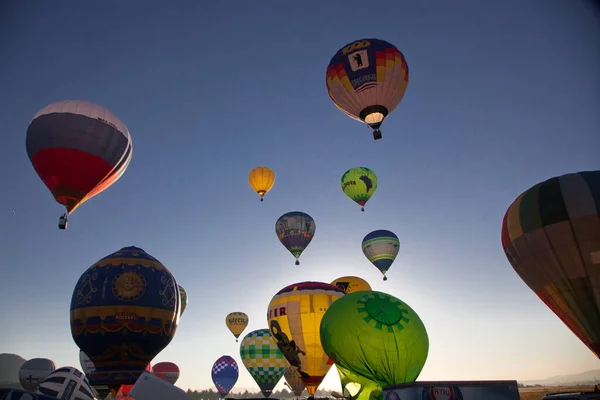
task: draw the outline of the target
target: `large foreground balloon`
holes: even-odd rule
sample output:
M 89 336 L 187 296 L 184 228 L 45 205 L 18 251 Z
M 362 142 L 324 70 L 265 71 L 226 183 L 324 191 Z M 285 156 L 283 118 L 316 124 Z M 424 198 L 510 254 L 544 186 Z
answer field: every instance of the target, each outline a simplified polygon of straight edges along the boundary
M 179 303 L 179 293 L 178 286 L 171 272 L 159 261 L 138 247 L 126 247 L 101 259 L 81 275 L 77 283 L 72 297 L 70 310 L 71 332 L 77 346 L 88 355 L 97 370 L 89 376 L 92 385 L 108 385 L 114 395 L 122 384 L 134 384 L 151 360 L 170 343 L 175 333 L 178 321 Z
M 24 389 L 30 391 L 35 391 L 39 383 L 56 369 L 55 363 L 49 359 L 43 358 L 35 358 L 27 361 L 22 365 L 19 371 L 19 381 Z
M 217 359 L 213 365 L 211 372 L 212 380 L 221 396 L 226 396 L 234 386 L 238 379 L 239 375 L 239 370 L 236 361 L 231 356 L 225 355 Z
M 315 233 L 316 226 L 315 222 L 311 216 L 303 212 L 297 211 L 289 212 L 281 216 L 277 221 L 275 227 L 276 233 L 280 241 L 286 248 L 296 259 L 295 265 L 299 265 L 299 258 L 303 252 L 310 243 Z
M 172 384 L 176 383 L 180 375 L 180 369 L 175 363 L 171 362 L 160 362 L 152 366 L 151 370 L 154 375 Z
M 267 167 L 262 166 L 258 166 L 251 170 L 248 177 L 249 184 L 254 191 L 260 196 L 260 200 L 263 201 L 264 199 L 264 195 L 273 187 L 275 180 L 275 174 L 272 170 Z
M 344 397 L 353 400 L 359 400 L 382 399 L 382 386 L 376 382 L 363 376 L 359 375 L 354 372 L 340 366 L 336 364 L 335 367 L 339 375 Z
M 86 400 L 94 400 L 95 396 L 94 391 L 85 375 L 80 371 L 72 367 L 62 367 L 57 369 L 47 376 L 44 380 L 40 382 L 37 392 L 41 394 L 59 399 Z
M 399 239 L 393 232 L 386 230 L 376 230 L 366 235 L 362 242 L 362 250 L 364 254 L 371 263 L 378 268 L 383 275 L 383 280 L 387 280 L 386 274 L 393 263 L 399 251 L 400 245 Z
M 330 306 L 321 321 L 320 334 L 323 349 L 335 363 L 341 367 L 380 384 L 382 386 L 415 381 L 424 366 L 428 354 L 429 342 L 425 326 L 417 314 L 405 303 L 390 295 L 375 291 L 362 291 L 345 295 Z
M 289 366 L 286 370 L 284 374 L 284 378 L 288 386 L 295 396 L 300 396 L 305 389 L 305 385 L 303 381 L 296 368 Z
M 271 300 L 268 307 L 267 319 L 271 333 L 277 344 L 290 364 L 295 367 L 305 383 L 308 392 L 312 397 L 333 363 L 322 349 L 319 331 L 321 319 L 331 304 L 344 295 L 343 290 L 335 286 L 321 282 L 300 282 L 288 286 L 280 290 Z
M 503 220 L 501 238 L 503 248 L 510 263 L 519 276 L 530 288 L 596 356 L 600 358 L 600 171 L 587 171 L 558 176 L 537 184 L 517 197 L 507 210 Z
M 236 343 L 239 337 L 248 325 L 249 319 L 248 315 L 242 312 L 230 312 L 226 317 L 225 321 L 226 325 L 236 339 Z
M 378 181 L 377 177 L 373 171 L 365 167 L 356 167 L 347 171 L 342 175 L 341 182 L 341 187 L 346 196 L 361 206 L 361 211 L 364 211 L 364 207 L 369 199 L 370 199 L 377 189 Z
M 269 397 L 289 365 L 284 356 L 273 339 L 268 329 L 260 329 L 248 333 L 242 340 L 240 344 L 240 356 L 246 368 L 257 384 L 265 397 Z
M 326 72 L 326 83 L 329 96 L 339 109 L 352 118 L 365 123 L 373 129 L 374 139 L 381 139 L 381 133 L 379 129 L 384 119 L 393 112 L 404 96 L 408 83 L 409 76 L 407 63 L 402 53 L 393 45 L 385 41 L 376 39 L 361 39 L 348 44 L 338 51 L 332 58 Z
M 36 172 L 58 202 L 66 207 L 67 214 L 71 213 L 83 203 L 106 189 L 120 178 L 130 164 L 132 153 L 132 139 L 126 126 L 110 111 L 98 105 L 85 101 L 68 100 L 51 104 L 37 113 L 27 129 L 26 148 L 30 160 Z
M 331 284 L 343 290 L 345 294 L 366 290 L 371 290 L 371 286 L 364 279 L 354 276 L 345 276 L 335 279 Z

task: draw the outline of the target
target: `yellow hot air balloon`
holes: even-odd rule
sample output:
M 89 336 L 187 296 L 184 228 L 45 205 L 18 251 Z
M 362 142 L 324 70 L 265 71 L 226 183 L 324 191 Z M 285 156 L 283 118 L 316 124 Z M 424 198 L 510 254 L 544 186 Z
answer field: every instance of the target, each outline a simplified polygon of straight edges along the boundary
M 260 196 L 262 202 L 265 194 L 273 187 L 275 180 L 275 174 L 272 170 L 267 167 L 263 166 L 258 166 L 249 172 L 248 180 L 249 184 L 254 191 Z
M 354 276 L 346 276 L 335 279 L 331 284 L 343 290 L 346 294 L 355 292 L 359 291 L 372 290 L 371 286 L 364 279 Z
M 228 328 L 236 338 L 236 343 L 240 335 L 244 331 L 248 324 L 249 319 L 248 315 L 242 312 L 230 312 L 226 317 L 225 321 Z
M 270 331 L 278 346 L 290 364 L 297 370 L 306 386 L 308 392 L 312 397 L 333 363 L 322 349 L 320 335 L 320 325 L 322 317 L 333 302 L 344 295 L 343 290 L 335 286 L 321 282 L 302 282 L 287 286 L 279 291 L 271 300 L 268 309 L 267 318 Z

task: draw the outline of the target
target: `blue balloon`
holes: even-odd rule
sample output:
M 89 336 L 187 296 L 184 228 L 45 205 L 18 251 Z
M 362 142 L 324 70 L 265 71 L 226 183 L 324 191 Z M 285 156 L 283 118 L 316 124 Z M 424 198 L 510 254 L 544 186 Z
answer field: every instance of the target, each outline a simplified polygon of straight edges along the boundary
M 217 389 L 222 396 L 227 395 L 234 386 L 238 379 L 239 375 L 238 365 L 234 359 L 227 355 L 225 355 L 217 359 L 212 368 L 212 379 Z

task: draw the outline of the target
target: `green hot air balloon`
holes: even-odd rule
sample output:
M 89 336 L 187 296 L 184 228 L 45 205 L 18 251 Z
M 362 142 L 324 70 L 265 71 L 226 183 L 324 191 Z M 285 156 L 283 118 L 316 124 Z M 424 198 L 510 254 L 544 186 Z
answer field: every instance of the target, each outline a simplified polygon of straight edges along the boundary
M 364 207 L 368 200 L 370 199 L 377 189 L 378 181 L 377 177 L 373 171 L 365 167 L 357 167 L 349 170 L 344 173 L 341 179 L 341 187 L 346 196 L 361 206 L 361 211 L 364 211 Z
M 339 375 L 343 392 L 343 396 L 348 399 L 357 400 L 378 400 L 382 399 L 382 388 L 380 384 L 357 374 L 338 365 L 335 365 Z
M 272 337 L 269 329 L 260 329 L 248 333 L 243 339 L 240 344 L 240 355 L 243 363 L 250 374 L 258 385 L 265 397 L 269 397 L 272 393 L 272 391 L 282 377 L 289 366 L 288 362 Z
M 183 313 L 186 308 L 188 303 L 188 297 L 187 293 L 184 288 L 180 285 L 178 285 L 179 290 L 180 304 L 181 304 L 180 309 L 180 317 Z
M 429 342 L 425 326 L 417 314 L 404 302 L 388 294 L 376 291 L 361 291 L 344 295 L 331 304 L 323 317 L 320 327 L 321 342 L 326 354 L 342 369 L 380 384 L 379 391 L 384 386 L 416 381 L 424 365 L 428 354 Z M 359 395 L 360 399 L 368 399 L 371 392 L 362 387 Z M 357 382 L 364 386 L 368 382 Z

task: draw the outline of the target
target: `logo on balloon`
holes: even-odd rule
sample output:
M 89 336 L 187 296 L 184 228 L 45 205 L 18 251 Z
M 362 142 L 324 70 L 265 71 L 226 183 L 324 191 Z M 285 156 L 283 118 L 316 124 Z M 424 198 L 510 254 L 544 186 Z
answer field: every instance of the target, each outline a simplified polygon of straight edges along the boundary
M 437 387 L 423 388 L 423 400 L 463 400 L 462 394 L 459 388 L 455 386 L 447 386 L 445 387 Z
M 144 294 L 146 287 L 146 283 L 144 277 L 139 273 L 130 271 L 128 272 L 124 272 L 116 276 L 113 281 L 113 292 L 115 296 L 121 300 L 128 301 L 133 301 L 139 299 Z

